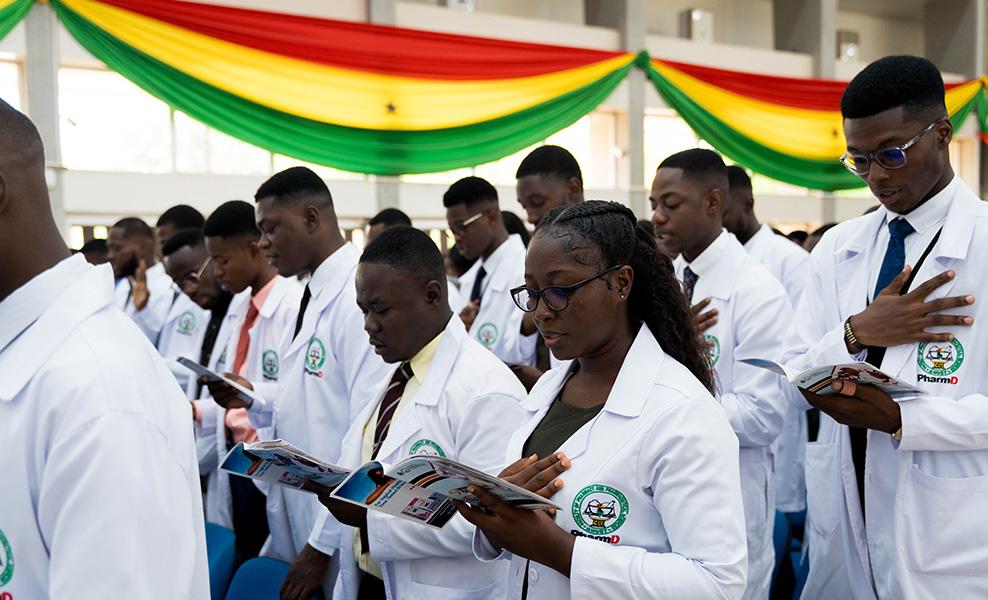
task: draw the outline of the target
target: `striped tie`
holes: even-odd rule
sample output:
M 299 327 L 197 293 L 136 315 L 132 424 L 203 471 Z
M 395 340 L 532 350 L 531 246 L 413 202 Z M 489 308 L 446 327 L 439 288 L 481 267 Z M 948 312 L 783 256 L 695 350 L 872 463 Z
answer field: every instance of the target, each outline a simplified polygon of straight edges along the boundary
M 381 402 L 374 435 L 374 444 L 371 459 L 375 459 L 380 448 L 388 432 L 396 410 L 401 400 L 407 383 L 412 375 L 411 363 L 403 362 L 395 372 Z

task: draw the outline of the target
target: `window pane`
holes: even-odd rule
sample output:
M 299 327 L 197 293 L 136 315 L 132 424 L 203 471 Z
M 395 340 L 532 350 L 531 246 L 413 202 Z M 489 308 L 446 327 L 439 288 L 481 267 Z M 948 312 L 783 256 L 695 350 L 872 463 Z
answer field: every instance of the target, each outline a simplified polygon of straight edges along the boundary
M 0 98 L 17 110 L 21 109 L 20 76 L 19 64 L 11 62 L 0 62 Z
M 573 124 L 546 139 L 546 144 L 557 145 L 567 149 L 579 163 L 583 176 L 585 188 L 610 189 L 616 186 L 616 155 L 614 145 L 614 114 L 605 112 L 595 112 L 583 117 Z
M 503 185 L 514 186 L 515 182 L 515 174 L 521 161 L 533 150 L 542 144 L 537 144 L 493 162 L 478 165 L 474 170 L 476 176 L 483 178 L 496 185 Z M 514 200 L 512 197 L 507 200 Z M 502 202 L 506 199 L 501 198 Z
M 401 175 L 400 180 L 404 182 L 415 183 L 444 184 L 449 185 L 467 176 L 473 175 L 473 168 L 462 168 L 459 169 L 441 172 L 407 175 Z
M 214 129 L 207 129 L 207 144 L 209 172 L 215 174 L 267 175 L 271 173 L 272 156 L 269 151 L 252 145 Z
M 59 72 L 59 101 L 63 163 L 69 169 L 144 172 L 158 173 L 172 171 L 170 114 L 168 106 L 145 92 L 119 75 L 108 71 L 62 68 Z
M 345 171 L 329 167 L 306 162 L 287 156 L 276 154 L 274 155 L 273 168 L 274 172 L 279 172 L 294 166 L 304 166 L 309 168 L 319 175 L 323 179 L 328 181 L 335 180 L 366 180 L 367 176 L 363 174 Z
M 691 148 L 697 147 L 698 139 L 687 123 L 672 112 L 672 110 L 662 114 L 650 114 L 645 116 L 644 125 L 644 155 L 645 169 L 644 180 L 646 188 L 650 188 L 655 175 L 656 168 L 665 158 L 677 152 Z
M 190 173 L 209 173 L 208 128 L 203 124 L 176 110 L 174 116 L 175 147 L 176 171 Z

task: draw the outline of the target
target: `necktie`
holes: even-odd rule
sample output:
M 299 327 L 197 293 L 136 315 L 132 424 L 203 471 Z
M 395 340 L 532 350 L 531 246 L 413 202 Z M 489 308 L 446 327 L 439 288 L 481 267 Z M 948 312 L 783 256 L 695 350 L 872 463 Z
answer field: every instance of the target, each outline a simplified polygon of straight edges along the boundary
M 905 248 L 904 241 L 907 236 L 916 230 L 903 218 L 897 218 L 888 223 L 889 237 L 887 249 L 881 266 L 874 293 L 875 297 L 901 272 L 905 265 Z
M 483 281 L 487 273 L 482 265 L 479 270 L 471 291 L 470 298 L 471 303 L 472 302 L 481 300 L 483 285 Z
M 876 296 L 901 272 L 905 264 L 905 248 L 904 241 L 907 236 L 916 230 L 904 219 L 896 218 L 888 224 L 889 238 L 887 247 L 880 270 L 874 294 Z M 865 464 L 867 448 L 867 429 L 849 426 L 850 442 L 853 462 L 858 488 L 858 493 L 863 517 L 865 505 Z M 881 369 L 886 348 L 869 348 L 867 354 L 866 361 Z
M 684 272 L 683 283 L 683 289 L 687 299 L 688 304 L 692 305 L 692 300 L 695 287 L 698 280 L 699 276 L 688 267 L 686 267 Z
M 299 311 L 297 317 L 294 331 L 292 339 L 294 341 L 300 331 L 303 321 L 305 311 L 311 298 L 311 292 L 309 287 L 307 284 L 301 299 Z
M 381 401 L 374 436 L 374 444 L 371 459 L 375 458 L 386 436 L 393 418 L 406 386 L 413 373 L 409 362 L 401 364 L 395 372 Z
M 249 331 L 253 326 L 259 314 L 254 302 L 251 298 L 245 319 L 240 331 L 232 372 L 236 374 L 240 374 L 248 355 L 250 340 Z

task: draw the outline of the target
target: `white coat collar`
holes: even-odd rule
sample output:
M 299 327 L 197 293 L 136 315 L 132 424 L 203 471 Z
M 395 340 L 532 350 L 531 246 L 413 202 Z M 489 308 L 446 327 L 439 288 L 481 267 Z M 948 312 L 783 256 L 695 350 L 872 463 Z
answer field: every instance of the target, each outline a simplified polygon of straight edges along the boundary
M 518 234 L 511 234 L 506 241 L 501 244 L 487 260 L 482 263 L 490 282 L 489 285 L 492 290 L 505 291 L 524 282 L 517 277 L 523 270 L 525 251 L 524 244 Z
M 719 237 L 691 263 L 687 263 L 681 254 L 676 260 L 675 264 L 677 277 L 682 281 L 684 272 L 687 265 L 699 276 L 694 301 L 699 300 L 699 291 L 725 301 L 730 299 L 743 272 L 743 265 L 748 257 L 747 252 L 734 235 L 723 230 Z
M 27 324 L 15 341 L 0 353 L 0 401 L 12 401 L 50 357 L 49 349 L 57 348 L 87 317 L 114 303 L 114 292 L 112 272 L 108 264 L 90 268 L 81 256 L 74 256 L 62 261 L 15 292 L 25 290 L 36 303 L 41 312 Z M 52 290 L 46 285 L 28 287 L 40 277 L 50 279 L 53 274 L 58 284 L 58 290 Z M 0 314 L 7 310 L 7 301 L 12 299 L 13 295 L 0 304 Z
M 290 291 L 296 284 L 291 280 L 276 274 L 276 281 L 259 312 L 260 317 L 264 319 L 270 319 L 280 307 L 282 301 Z
M 318 321 L 326 307 L 336 299 L 348 285 L 353 285 L 354 277 L 359 255 L 355 247 L 349 241 L 322 262 L 313 274 L 308 283 L 311 296 L 306 312 L 309 318 L 304 319 L 298 334 L 291 342 L 285 354 L 286 358 L 309 345 L 310 339 L 315 332 Z
M 762 224 L 757 231 L 743 246 L 749 252 L 759 246 L 772 239 L 772 237 L 776 235 L 767 224 Z

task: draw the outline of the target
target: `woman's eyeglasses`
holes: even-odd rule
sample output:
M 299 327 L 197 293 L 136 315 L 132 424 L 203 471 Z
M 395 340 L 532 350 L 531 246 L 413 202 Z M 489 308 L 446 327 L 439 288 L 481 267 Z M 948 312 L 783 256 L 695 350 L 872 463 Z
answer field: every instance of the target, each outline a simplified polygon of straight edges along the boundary
M 552 311 L 561 311 L 568 307 L 570 297 L 578 290 L 593 281 L 620 268 L 624 265 L 617 265 L 599 272 L 584 280 L 568 286 L 551 286 L 538 290 L 522 286 L 509 290 L 513 300 L 517 307 L 525 312 L 533 312 L 537 309 L 540 298 Z
M 904 167 L 907 161 L 906 151 L 915 144 L 926 134 L 942 121 L 941 119 L 929 125 L 924 130 L 904 144 L 879 150 L 873 153 L 846 152 L 841 156 L 840 161 L 851 173 L 863 177 L 869 173 L 872 160 L 886 170 L 892 170 Z

